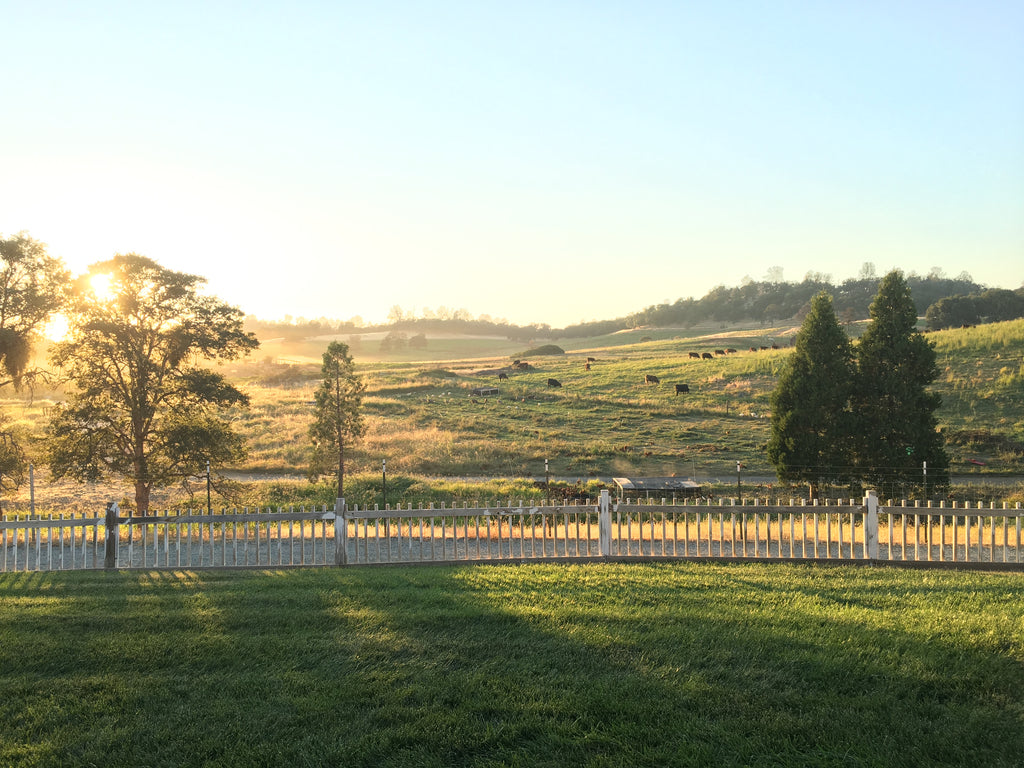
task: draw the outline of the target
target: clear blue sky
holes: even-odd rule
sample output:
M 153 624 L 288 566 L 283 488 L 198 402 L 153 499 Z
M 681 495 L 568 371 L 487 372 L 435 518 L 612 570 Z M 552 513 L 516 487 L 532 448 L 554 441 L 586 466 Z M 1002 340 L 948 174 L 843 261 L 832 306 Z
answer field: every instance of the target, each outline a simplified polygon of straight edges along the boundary
M 1015 288 L 1024 283 L 1024 2 L 956 2 L 516 2 L 31 2 L 0 0 L 4 32 L 0 55 L 0 233 L 29 232 L 77 270 L 119 252 L 141 252 L 172 268 L 205 276 L 211 292 L 261 317 L 385 318 L 393 305 L 417 312 L 442 306 L 524 323 L 603 319 L 782 269 L 789 281 L 816 270 L 844 280 L 870 261 L 878 270 L 967 272 L 986 285 Z

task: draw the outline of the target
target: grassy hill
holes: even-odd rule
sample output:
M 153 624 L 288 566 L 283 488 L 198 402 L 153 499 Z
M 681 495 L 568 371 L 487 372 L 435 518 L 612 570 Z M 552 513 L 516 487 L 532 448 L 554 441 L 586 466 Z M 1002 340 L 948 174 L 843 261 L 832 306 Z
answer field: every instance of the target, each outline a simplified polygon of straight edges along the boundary
M 350 472 L 379 476 L 383 458 L 392 474 L 458 477 L 543 477 L 545 458 L 553 476 L 675 475 L 734 483 L 736 461 L 744 462 L 746 476 L 774 476 L 762 450 L 768 438 L 770 397 L 796 327 L 770 328 L 644 329 L 560 344 L 566 354 L 524 357 L 530 368 L 524 371 L 511 365 L 527 348 L 498 338 L 428 338 L 427 350 L 405 351 L 396 358 L 354 355 L 367 385 L 365 409 L 369 431 L 350 454 Z M 934 387 L 944 400 L 938 417 L 947 439 L 955 473 L 1024 474 L 1024 319 L 1005 323 L 928 334 L 936 345 L 940 375 Z M 251 394 L 252 406 L 231 416 L 248 441 L 250 457 L 236 472 L 302 478 L 307 462 L 309 416 L 326 337 L 293 344 L 265 343 L 256 358 L 224 369 Z M 3 409 L 25 429 L 38 435 L 47 407 L 60 393 L 38 391 L 35 400 L 9 399 Z M 498 386 L 498 396 L 473 396 L 473 389 Z M 675 383 L 688 385 L 689 394 L 675 394 Z M 658 376 L 661 384 L 644 384 L 646 374 Z M 692 359 L 689 353 L 712 353 L 712 359 Z M 561 388 L 547 387 L 549 377 L 561 381 Z M 713 351 L 733 348 L 738 352 L 721 356 Z

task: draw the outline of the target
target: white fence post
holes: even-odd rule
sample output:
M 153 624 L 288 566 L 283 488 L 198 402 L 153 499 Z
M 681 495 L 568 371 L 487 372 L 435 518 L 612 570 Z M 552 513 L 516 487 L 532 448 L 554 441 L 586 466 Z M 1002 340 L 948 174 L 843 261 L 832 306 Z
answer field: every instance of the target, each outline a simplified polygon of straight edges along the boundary
M 604 488 L 601 492 L 599 512 L 599 539 L 600 555 L 607 558 L 611 553 L 611 524 L 609 491 Z
M 337 498 L 335 506 L 335 517 L 334 521 L 335 529 L 335 544 L 336 548 L 335 561 L 335 565 L 342 566 L 347 564 L 347 525 L 345 501 L 344 498 Z
M 865 550 L 864 554 L 867 559 L 874 560 L 878 558 L 878 500 L 875 491 L 868 491 L 864 500 L 866 511 L 864 525 L 864 544 Z

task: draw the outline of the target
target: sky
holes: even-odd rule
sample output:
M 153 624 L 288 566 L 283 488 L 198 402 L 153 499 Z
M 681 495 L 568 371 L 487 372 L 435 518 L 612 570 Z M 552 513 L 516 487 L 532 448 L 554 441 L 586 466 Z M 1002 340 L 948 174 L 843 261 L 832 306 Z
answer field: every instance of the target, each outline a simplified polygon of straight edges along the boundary
M 446 307 L 520 324 L 603 320 L 781 271 L 790 282 L 816 271 L 842 282 L 870 262 L 878 271 L 967 273 L 986 286 L 1016 288 L 1024 284 L 1024 4 L 1016 0 L 912 1 L 544 2 L 311 2 L 78 2 L 0 0 L 0 234 L 28 233 L 78 272 L 117 253 L 138 252 L 171 269 L 202 275 L 210 293 L 262 319 L 322 317 L 382 322 L 396 305 L 407 315 Z

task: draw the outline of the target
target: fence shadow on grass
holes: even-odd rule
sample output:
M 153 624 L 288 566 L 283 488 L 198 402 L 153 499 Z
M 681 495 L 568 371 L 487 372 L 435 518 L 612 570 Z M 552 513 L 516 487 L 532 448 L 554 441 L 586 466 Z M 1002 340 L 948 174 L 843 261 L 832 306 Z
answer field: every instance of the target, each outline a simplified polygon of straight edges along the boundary
M 1019 655 L 1024 639 L 1005 597 L 1022 586 L 1018 574 L 930 573 L 816 567 L 662 563 L 484 567 L 48 574 L 0 576 L 3 687 L 1 761 L 59 765 L 61 759 L 115 765 L 203 764 L 488 765 L 916 764 L 959 763 L 1012 765 L 1024 751 L 1021 722 L 1024 669 Z M 972 594 L 981 610 L 964 610 Z M 927 591 L 913 588 L 924 577 L 931 583 Z

